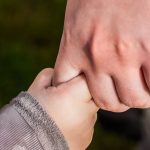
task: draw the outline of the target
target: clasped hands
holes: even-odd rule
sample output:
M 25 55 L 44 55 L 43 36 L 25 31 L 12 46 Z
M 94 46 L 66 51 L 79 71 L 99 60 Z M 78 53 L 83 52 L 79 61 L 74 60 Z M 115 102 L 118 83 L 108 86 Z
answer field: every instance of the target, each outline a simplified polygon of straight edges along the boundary
M 146 0 L 142 1 L 138 0 L 134 1 L 130 0 L 68 0 L 67 3 L 63 34 L 54 73 L 54 83 L 55 85 L 69 80 L 77 76 L 81 73 L 85 75 L 89 89 L 94 100 L 98 107 L 105 110 L 116 112 L 122 112 L 127 110 L 130 108 L 146 108 L 150 107 L 150 1 Z
M 122 112 L 127 110 L 130 108 L 146 108 L 150 107 L 150 43 L 150 14 L 150 4 L 149 0 L 142 1 L 122 0 L 68 0 L 67 4 L 63 34 L 55 67 L 54 72 L 51 69 L 45 70 L 39 81 L 32 85 L 29 90 L 37 99 L 41 99 L 41 103 L 55 119 L 67 139 L 71 149 L 78 150 L 86 149 L 92 138 L 94 125 L 96 118 L 96 113 L 99 108 L 115 112 Z M 51 81 L 52 73 L 53 75 L 53 84 L 57 87 L 47 87 Z M 42 89 L 43 89 L 43 93 L 36 93 Z M 36 89 L 34 93 L 33 86 Z
M 53 73 L 53 69 L 49 68 L 48 68 L 41 71 L 36 78 L 28 90 L 28 91 L 39 103 L 47 113 L 55 122 L 58 127 L 64 136 L 68 145 L 70 150 L 84 150 L 88 147 L 92 140 L 94 130 L 94 126 L 97 118 L 97 112 L 99 108 L 97 106 L 92 99 L 90 92 L 89 92 L 85 78 L 83 75 L 81 75 L 75 78 L 68 82 L 62 84 L 56 87 L 51 85 L 52 83 Z

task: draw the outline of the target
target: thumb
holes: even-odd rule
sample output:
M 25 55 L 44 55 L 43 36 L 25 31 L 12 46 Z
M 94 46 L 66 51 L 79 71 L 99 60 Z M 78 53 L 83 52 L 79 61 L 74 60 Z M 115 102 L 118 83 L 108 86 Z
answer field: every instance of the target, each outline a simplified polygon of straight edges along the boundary
M 73 66 L 73 59 L 75 59 L 71 57 L 74 57 L 70 50 L 69 49 L 71 48 L 68 48 L 67 44 L 65 44 L 63 36 L 62 38 L 59 51 L 55 65 L 54 70 L 53 78 L 52 83 L 55 87 L 56 86 L 61 83 L 63 83 L 70 80 L 75 77 L 79 75 L 80 73 L 80 69 L 76 67 L 79 67 L 77 66 Z

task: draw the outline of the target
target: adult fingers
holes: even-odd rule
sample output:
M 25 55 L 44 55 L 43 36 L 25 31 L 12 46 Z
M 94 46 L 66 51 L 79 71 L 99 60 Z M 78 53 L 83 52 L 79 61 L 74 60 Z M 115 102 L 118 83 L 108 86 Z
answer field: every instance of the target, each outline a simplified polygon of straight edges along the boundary
M 144 80 L 145 80 L 143 75 L 140 69 L 126 69 L 128 70 L 121 73 L 117 75 L 119 76 L 114 77 L 116 89 L 117 89 L 117 92 L 122 102 L 126 104 L 127 106 L 137 108 L 146 108 L 150 106 L 150 96 L 148 90 L 147 85 L 146 85 Z
M 93 95 L 95 102 L 99 108 L 101 108 L 105 110 L 108 110 L 114 112 L 121 112 L 125 111 L 130 108 L 128 107 L 122 103 L 121 102 L 119 98 L 116 93 L 116 91 L 113 80 L 112 79 L 108 74 L 101 73 L 97 75 L 99 76 L 93 76 L 92 78 L 92 75 L 87 75 L 87 79 L 90 89 L 90 90 Z
M 150 93 L 150 65 L 149 61 L 145 63 L 144 63 L 141 69 L 142 69 L 145 80 L 146 83 L 149 91 Z

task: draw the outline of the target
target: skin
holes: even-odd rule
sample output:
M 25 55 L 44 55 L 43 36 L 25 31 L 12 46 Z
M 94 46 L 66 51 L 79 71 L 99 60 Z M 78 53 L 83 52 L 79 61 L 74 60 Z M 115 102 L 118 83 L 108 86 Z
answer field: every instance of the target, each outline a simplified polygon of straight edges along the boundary
M 91 96 L 86 83 L 84 76 L 82 75 L 79 76 L 70 81 L 60 85 L 56 87 L 51 86 L 52 79 L 53 73 L 53 69 L 47 68 L 40 72 L 30 87 L 28 91 L 33 97 L 35 97 L 46 111 L 53 119 L 63 134 L 69 146 L 70 150 L 84 150 L 88 147 L 91 142 L 93 135 L 94 129 L 94 125 L 96 121 L 97 117 L 97 112 L 99 108 L 97 107 L 91 98 Z
M 57 59 L 54 73 L 53 84 L 56 85 L 72 79 L 82 73 L 85 75 L 89 89 L 94 100 L 97 105 L 98 106 L 103 109 L 115 112 L 122 112 L 132 107 L 135 108 L 145 108 L 150 107 L 150 62 L 149 64 L 150 56 L 150 1 L 148 0 L 106 0 L 68 0 L 67 3 L 63 34 Z

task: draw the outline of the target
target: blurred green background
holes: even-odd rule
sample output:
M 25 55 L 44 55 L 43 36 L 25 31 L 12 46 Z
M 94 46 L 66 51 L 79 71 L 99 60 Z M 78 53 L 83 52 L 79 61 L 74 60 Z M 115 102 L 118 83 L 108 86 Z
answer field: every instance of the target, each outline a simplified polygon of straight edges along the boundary
M 22 90 L 26 90 L 38 72 L 42 69 L 46 67 L 53 67 L 55 62 L 59 46 L 59 44 L 63 27 L 63 22 L 65 10 L 66 0 L 0 0 L 0 107 L 7 103 Z M 104 131 L 101 127 L 99 123 L 96 123 L 94 138 L 89 150 L 120 150 L 133 149 L 135 143 L 132 141 L 114 132 L 110 132 Z

